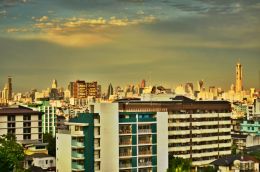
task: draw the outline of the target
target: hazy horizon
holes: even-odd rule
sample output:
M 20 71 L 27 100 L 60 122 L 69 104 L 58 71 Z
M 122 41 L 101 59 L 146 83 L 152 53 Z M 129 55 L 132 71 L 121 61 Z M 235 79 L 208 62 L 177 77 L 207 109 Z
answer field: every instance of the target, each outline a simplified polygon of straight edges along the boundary
M 27 91 L 33 88 L 43 89 L 50 86 L 53 78 L 57 79 L 59 84 L 64 87 L 71 81 L 77 80 L 98 81 L 106 90 L 109 83 L 122 86 L 129 84 L 136 84 L 145 79 L 156 85 L 164 85 L 171 88 L 187 82 L 193 82 L 196 88 L 196 81 L 203 79 L 207 87 L 213 85 L 227 90 L 235 80 L 235 66 L 239 59 L 243 67 L 244 88 L 254 87 L 259 89 L 260 65 L 260 2 L 256 0 L 242 1 L 233 0 L 229 1 L 221 0 L 216 1 L 196 0 L 99 0 L 77 0 L 73 1 L 65 0 L 47 0 L 43 1 L 37 0 L 2 0 L 0 4 L 0 88 L 2 89 L 9 75 L 13 76 L 14 91 Z

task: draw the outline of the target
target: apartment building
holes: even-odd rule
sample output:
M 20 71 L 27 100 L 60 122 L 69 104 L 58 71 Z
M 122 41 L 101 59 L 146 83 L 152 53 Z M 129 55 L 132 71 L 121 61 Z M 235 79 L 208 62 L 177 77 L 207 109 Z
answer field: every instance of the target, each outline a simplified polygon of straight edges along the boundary
M 170 101 L 130 101 L 126 100 L 119 102 L 119 112 L 166 112 L 168 123 L 168 150 L 170 156 L 180 157 L 192 160 L 192 167 L 199 167 L 207 165 L 220 157 L 232 154 L 231 153 L 231 106 L 229 102 L 225 101 L 195 101 L 182 96 L 178 96 Z
M 68 171 L 120 171 L 124 172 L 133 171 L 145 172 L 166 171 L 168 167 L 168 152 L 167 115 L 163 112 L 147 112 L 143 113 L 135 112 L 119 112 L 118 103 L 103 103 L 103 104 L 90 105 L 91 112 L 88 114 L 81 114 L 77 117 L 70 120 L 67 124 L 69 126 L 69 130 L 59 131 L 56 137 L 57 145 L 57 171 L 67 172 Z M 62 156 L 66 152 L 67 157 Z
M 18 142 L 25 144 L 29 143 L 38 142 L 42 140 L 42 113 L 37 111 L 33 111 L 32 109 L 20 106 L 18 107 L 8 107 L 0 108 L 0 135 L 13 134 L 16 136 Z
M 229 102 L 223 101 L 196 101 L 183 97 L 176 97 L 170 101 L 155 101 L 121 100 L 115 103 L 99 104 L 90 105 L 90 113 L 81 115 L 72 119 L 66 124 L 70 126 L 70 131 L 60 131 L 57 136 L 57 169 L 65 172 L 66 169 L 74 171 L 88 171 L 92 169 L 95 171 L 134 171 L 143 172 L 166 171 L 168 164 L 168 155 L 192 160 L 192 165 L 194 169 L 208 165 L 213 161 L 220 158 L 231 154 L 231 106 Z M 62 156 L 63 151 L 75 150 L 82 155 L 73 155 L 74 151 L 68 156 L 66 162 Z M 64 164 L 69 165 L 64 168 Z M 74 146 L 78 144 L 79 148 Z M 80 156 L 81 159 L 75 158 Z M 80 131 L 81 135 L 77 135 Z M 68 140 L 64 141 L 65 137 Z

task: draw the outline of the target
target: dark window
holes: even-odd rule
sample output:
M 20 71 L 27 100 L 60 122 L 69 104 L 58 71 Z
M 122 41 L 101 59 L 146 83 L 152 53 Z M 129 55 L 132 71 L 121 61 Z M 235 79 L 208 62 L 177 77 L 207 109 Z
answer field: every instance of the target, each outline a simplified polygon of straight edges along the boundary
M 15 123 L 8 123 L 8 128 L 15 128 Z
M 31 120 L 31 115 L 24 115 L 23 118 L 24 121 L 28 121 Z
M 15 129 L 8 129 L 7 133 L 8 131 L 8 134 L 15 134 Z
M 24 140 L 30 140 L 31 139 L 31 135 L 29 134 L 24 134 L 23 137 Z
M 14 123 L 15 119 L 15 115 L 9 115 L 8 118 L 8 122 L 9 122 L 13 121 Z
M 31 133 L 31 128 L 24 128 L 23 131 L 24 134 L 28 134 Z

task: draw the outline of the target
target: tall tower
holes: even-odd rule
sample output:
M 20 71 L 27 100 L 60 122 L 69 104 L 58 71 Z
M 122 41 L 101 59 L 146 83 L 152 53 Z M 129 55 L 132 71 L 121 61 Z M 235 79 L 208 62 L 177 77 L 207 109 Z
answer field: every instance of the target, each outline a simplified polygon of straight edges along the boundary
M 241 92 L 242 90 L 242 66 L 239 61 L 236 66 L 236 92 Z
M 57 80 L 55 78 L 52 82 L 52 87 L 53 89 L 57 89 Z
M 7 90 L 8 90 L 7 96 L 7 100 L 11 100 L 12 98 L 12 77 L 10 76 L 8 76 Z

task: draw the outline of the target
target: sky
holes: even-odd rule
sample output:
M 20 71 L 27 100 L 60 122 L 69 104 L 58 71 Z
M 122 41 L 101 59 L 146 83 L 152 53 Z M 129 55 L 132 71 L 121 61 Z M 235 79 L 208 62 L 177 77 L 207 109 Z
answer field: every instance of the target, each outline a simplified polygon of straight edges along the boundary
M 260 66 L 260 0 L 254 0 L 177 0 L 0 0 L 0 89 L 7 80 L 7 76 L 13 76 L 14 91 L 24 91 L 36 88 L 40 90 L 50 86 L 53 79 L 57 79 L 59 85 L 65 87 L 71 81 L 77 80 L 98 81 L 106 89 L 109 83 L 121 86 L 140 83 L 142 79 L 146 79 L 149 84 L 166 86 L 172 88 L 187 82 L 196 82 L 202 78 L 207 86 L 215 85 L 227 89 L 235 82 L 235 65 L 239 60 L 243 66 L 244 88 L 252 87 L 259 88 Z

